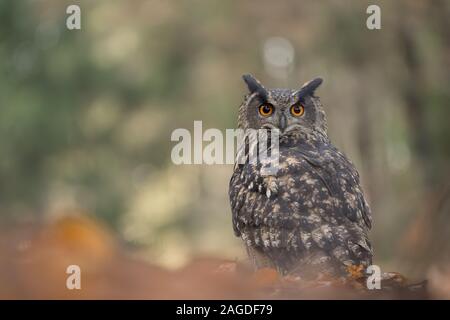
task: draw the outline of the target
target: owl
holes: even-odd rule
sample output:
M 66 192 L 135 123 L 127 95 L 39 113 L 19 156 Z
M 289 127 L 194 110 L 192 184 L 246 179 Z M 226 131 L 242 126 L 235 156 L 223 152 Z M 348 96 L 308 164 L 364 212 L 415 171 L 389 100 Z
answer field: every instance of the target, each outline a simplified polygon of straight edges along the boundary
M 278 130 L 278 169 L 275 173 L 268 175 L 262 172 L 264 164 L 260 162 L 241 162 L 235 164 L 229 187 L 229 194 L 234 232 L 243 241 L 250 259 L 255 268 L 273 268 L 283 275 L 292 274 L 307 278 L 315 278 L 324 274 L 343 277 L 352 266 L 371 266 L 372 248 L 368 238 L 368 232 L 371 227 L 371 212 L 362 190 L 358 173 L 351 161 L 332 144 L 327 133 L 327 124 L 325 112 L 315 91 L 323 81 L 320 77 L 306 83 L 299 89 L 267 89 L 250 74 L 243 77 L 249 91 L 239 109 L 238 124 L 239 129 L 257 129 Z M 238 152 L 245 152 L 247 145 L 243 144 Z

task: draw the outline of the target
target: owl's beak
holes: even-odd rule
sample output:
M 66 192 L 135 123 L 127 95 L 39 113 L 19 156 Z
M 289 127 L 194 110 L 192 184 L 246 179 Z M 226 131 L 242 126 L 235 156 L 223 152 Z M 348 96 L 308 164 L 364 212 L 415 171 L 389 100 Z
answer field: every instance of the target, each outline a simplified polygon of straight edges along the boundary
M 287 120 L 285 115 L 283 114 L 282 114 L 279 120 L 279 127 L 281 131 L 284 131 L 286 129 L 287 125 Z

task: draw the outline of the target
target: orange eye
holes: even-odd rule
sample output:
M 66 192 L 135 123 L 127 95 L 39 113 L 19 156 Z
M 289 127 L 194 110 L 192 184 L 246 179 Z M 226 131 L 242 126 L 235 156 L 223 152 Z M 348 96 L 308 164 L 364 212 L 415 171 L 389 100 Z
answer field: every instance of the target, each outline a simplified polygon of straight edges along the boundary
M 296 117 L 299 117 L 303 115 L 304 113 L 304 107 L 300 104 L 295 104 L 297 105 L 293 105 L 290 110 L 292 115 Z
M 260 115 L 264 116 L 265 117 L 269 116 L 273 113 L 274 109 L 274 107 L 272 105 L 268 104 L 264 104 L 259 107 L 259 111 Z

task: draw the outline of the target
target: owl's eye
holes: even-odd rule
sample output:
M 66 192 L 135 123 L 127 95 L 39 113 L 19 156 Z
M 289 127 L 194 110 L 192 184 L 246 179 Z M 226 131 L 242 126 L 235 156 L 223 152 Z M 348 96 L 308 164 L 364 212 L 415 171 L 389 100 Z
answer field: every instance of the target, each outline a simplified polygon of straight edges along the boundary
M 274 109 L 274 107 L 270 104 L 264 104 L 259 107 L 259 111 L 260 115 L 264 116 L 265 117 L 269 116 L 273 113 Z
M 296 104 L 291 107 L 290 111 L 293 116 L 298 117 L 302 116 L 304 113 L 304 107 L 300 104 Z

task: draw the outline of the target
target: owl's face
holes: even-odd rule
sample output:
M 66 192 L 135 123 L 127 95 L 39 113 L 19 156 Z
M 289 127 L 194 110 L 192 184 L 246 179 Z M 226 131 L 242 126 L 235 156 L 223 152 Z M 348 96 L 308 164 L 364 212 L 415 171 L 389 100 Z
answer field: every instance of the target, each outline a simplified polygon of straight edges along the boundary
M 323 129 L 326 133 L 325 115 L 321 107 L 317 97 L 313 95 L 314 91 L 321 83 L 323 79 L 317 78 L 303 85 L 299 90 L 285 89 L 267 89 L 262 86 L 260 82 L 250 75 L 244 75 L 244 79 L 248 86 L 250 93 L 244 103 L 241 107 L 239 119 L 239 126 L 243 128 L 263 129 L 279 129 L 281 135 L 294 131 L 310 131 Z

